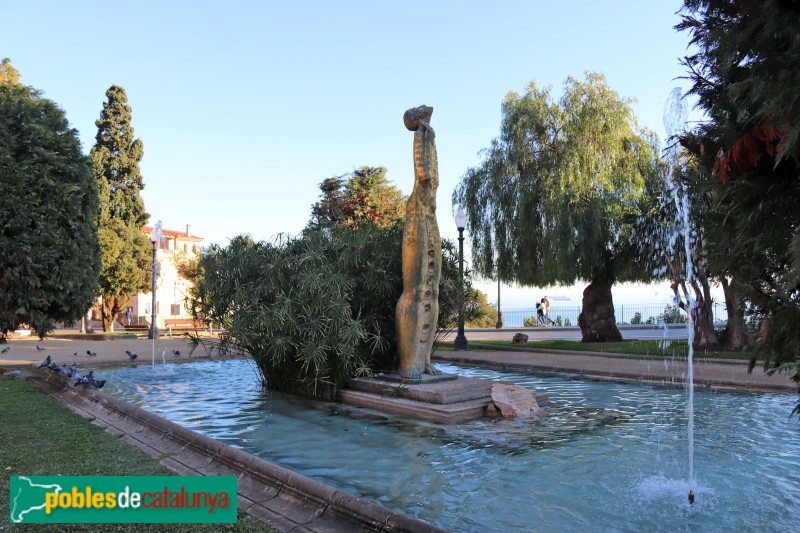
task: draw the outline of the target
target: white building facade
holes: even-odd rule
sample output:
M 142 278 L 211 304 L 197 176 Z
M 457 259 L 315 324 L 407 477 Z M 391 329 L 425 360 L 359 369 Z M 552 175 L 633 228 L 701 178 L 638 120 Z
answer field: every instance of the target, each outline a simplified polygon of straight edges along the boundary
M 163 241 L 157 244 L 156 259 L 158 270 L 156 281 L 156 325 L 160 330 L 173 325 L 188 325 L 191 321 L 191 314 L 189 306 L 189 290 L 192 285 L 191 281 L 184 279 L 178 272 L 177 265 L 181 261 L 199 256 L 204 238 L 192 235 L 191 226 L 187 225 L 185 231 L 162 229 Z M 152 317 L 152 292 L 140 292 L 130 300 L 122 314 L 121 321 L 127 326 L 127 310 L 131 309 L 131 325 L 149 325 Z M 141 231 L 149 237 L 153 226 L 144 226 Z

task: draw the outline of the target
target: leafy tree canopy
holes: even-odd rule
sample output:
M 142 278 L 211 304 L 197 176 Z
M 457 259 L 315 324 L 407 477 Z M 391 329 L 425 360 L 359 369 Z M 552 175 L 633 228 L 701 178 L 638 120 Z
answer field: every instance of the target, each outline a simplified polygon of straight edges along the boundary
M 81 317 L 90 306 L 95 295 L 100 264 L 97 231 L 94 221 L 98 211 L 97 191 L 87 159 L 82 155 L 76 130 L 69 128 L 64 112 L 51 101 L 41 97 L 37 91 L 16 83 L 19 74 L 8 77 L 9 66 L 4 59 L 2 72 L 7 74 L 0 79 L 0 249 L 4 250 L 0 256 L 0 330 L 3 334 L 23 323 L 30 325 L 41 337 L 58 321 L 71 322 Z
M 636 246 L 631 234 L 631 221 L 639 211 L 647 181 L 655 178 L 653 139 L 637 128 L 629 103 L 610 89 L 601 74 L 588 73 L 584 81 L 567 78 L 563 97 L 556 103 L 548 91 L 531 82 L 525 94 L 509 93 L 503 101 L 500 134 L 486 150 L 483 165 L 468 169 L 454 192 L 453 202 L 466 208 L 476 271 L 486 276 L 524 285 L 542 286 L 573 283 L 578 280 L 592 281 L 584 292 L 583 311 L 579 319 L 584 341 L 621 340 L 614 315 L 611 287 L 616 280 L 632 281 L 646 279 L 648 275 L 636 262 Z
M 478 315 L 469 320 L 465 319 L 465 327 L 476 327 L 483 328 L 496 327 L 498 320 L 497 309 L 495 305 L 488 303 L 487 295 L 478 289 L 471 290 L 467 300 L 469 307 L 474 308 L 473 313 L 477 311 Z M 467 316 L 470 316 L 470 310 L 467 310 Z
M 331 227 L 335 225 L 351 226 L 366 222 L 383 227 L 389 226 L 403 220 L 405 213 L 405 201 L 400 190 L 390 184 L 386 176 L 387 168 L 363 166 L 348 174 L 324 180 L 320 185 L 321 197 L 312 207 L 312 218 L 309 227 L 316 228 Z
M 598 277 L 640 279 L 641 273 L 619 259 L 629 254 L 630 249 L 625 219 L 635 212 L 634 206 L 643 194 L 654 156 L 649 138 L 637 128 L 629 103 L 608 87 L 602 74 L 588 73 L 585 80 L 567 79 L 562 100 L 554 102 L 549 91 L 531 83 L 524 94 L 510 92 L 503 101 L 500 134 L 484 152 L 484 163 L 466 171 L 453 195 L 453 201 L 467 209 L 475 268 L 480 274 L 526 285 L 544 286 L 557 283 L 569 284 L 579 279 L 590 280 Z
M 702 172 L 698 172 L 694 185 L 704 191 L 710 203 L 709 214 L 701 223 L 709 237 L 709 256 L 713 269 L 733 278 L 733 291 L 744 299 L 755 318 L 762 324 L 759 351 L 767 369 L 785 371 L 800 381 L 800 256 L 800 76 L 797 66 L 800 48 L 797 30 L 800 25 L 800 4 L 776 0 L 686 0 L 678 29 L 687 30 L 699 52 L 684 59 L 693 83 L 692 90 L 709 119 L 681 137 L 681 143 L 699 160 Z
M 3 58 L 0 62 L 0 84 L 10 84 L 15 85 L 19 84 L 20 73 L 12 66 L 9 58 Z

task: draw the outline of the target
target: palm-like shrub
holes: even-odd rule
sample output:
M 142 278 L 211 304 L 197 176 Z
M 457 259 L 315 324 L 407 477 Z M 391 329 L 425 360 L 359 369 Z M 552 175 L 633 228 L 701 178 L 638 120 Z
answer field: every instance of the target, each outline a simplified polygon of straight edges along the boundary
M 221 324 L 226 331 L 225 342 L 252 357 L 270 388 L 325 399 L 331 399 L 350 377 L 397 369 L 394 317 L 395 305 L 402 291 L 401 248 L 402 226 L 379 228 L 372 224 L 352 228 L 336 228 L 328 232 L 308 231 L 298 238 L 284 237 L 273 243 L 256 242 L 245 236 L 235 237 L 227 247 L 212 246 L 199 260 L 204 275 L 195 288 L 197 318 Z M 445 242 L 440 297 L 440 325 L 453 325 L 457 314 L 458 288 L 458 263 L 451 244 Z

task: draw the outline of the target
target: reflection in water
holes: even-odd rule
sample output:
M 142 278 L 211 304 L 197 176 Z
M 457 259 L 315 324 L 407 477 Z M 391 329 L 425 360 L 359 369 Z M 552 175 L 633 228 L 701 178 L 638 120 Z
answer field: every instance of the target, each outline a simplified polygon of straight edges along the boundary
M 794 403 L 792 395 L 696 392 L 695 454 L 697 502 L 691 507 L 686 500 L 686 392 L 679 388 L 602 382 L 441 365 L 446 372 L 519 384 L 550 395 L 547 418 L 519 421 L 488 419 L 449 425 L 415 421 L 333 403 L 321 403 L 261 390 L 258 378 L 247 360 L 129 367 L 96 372 L 111 393 L 176 422 L 322 482 L 456 531 L 668 531 L 685 530 L 790 531 L 800 507 L 800 432 L 797 421 L 786 418 Z

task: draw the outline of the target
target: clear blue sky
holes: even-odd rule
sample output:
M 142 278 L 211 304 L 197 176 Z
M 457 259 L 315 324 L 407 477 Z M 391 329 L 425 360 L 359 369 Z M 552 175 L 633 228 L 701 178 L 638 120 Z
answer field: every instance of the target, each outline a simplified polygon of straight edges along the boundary
M 0 57 L 9 57 L 25 83 L 41 90 L 65 110 L 87 153 L 92 146 L 106 89 L 114 83 L 126 88 L 136 135 L 144 143 L 143 175 L 146 186 L 142 193 L 148 212 L 171 230 L 192 224 L 193 233 L 222 244 L 241 232 L 263 240 L 282 232 L 296 234 L 305 226 L 322 180 L 364 165 L 387 166 L 389 179 L 407 195 L 413 185 L 412 136 L 402 124 L 405 109 L 422 104 L 433 105 L 440 168 L 439 225 L 445 237 L 457 236 L 450 207 L 451 193 L 466 169 L 481 162 L 479 153 L 499 133 L 501 100 L 508 91 L 522 92 L 531 80 L 560 94 L 566 76 L 582 77 L 587 70 L 602 72 L 619 95 L 637 99 L 633 109 L 640 123 L 664 136 L 661 111 L 672 86 L 689 87 L 678 59 L 687 53 L 688 35 L 674 31 L 681 2 L 663 0 L 565 1 L 291 1 L 139 1 L 131 2 L 7 0 L 3 1 Z

